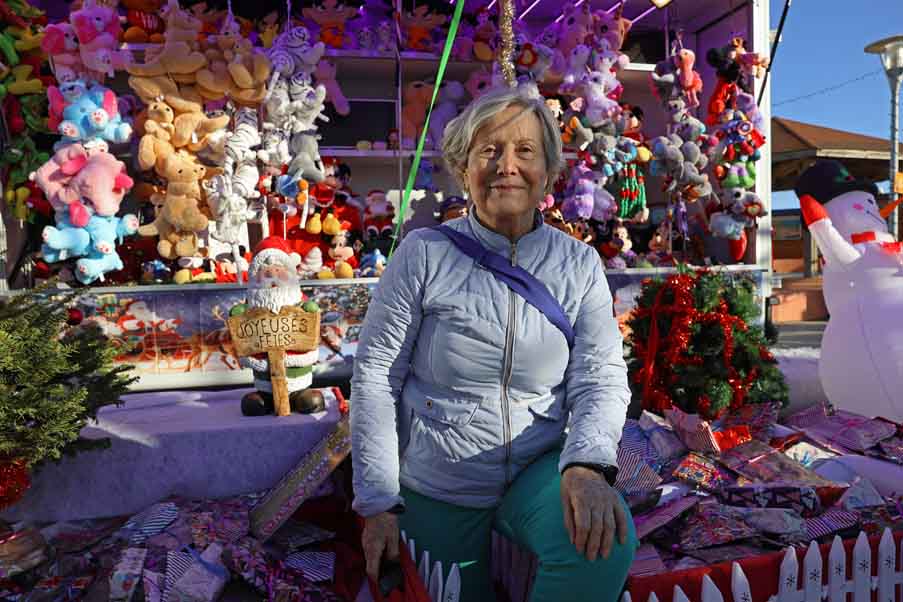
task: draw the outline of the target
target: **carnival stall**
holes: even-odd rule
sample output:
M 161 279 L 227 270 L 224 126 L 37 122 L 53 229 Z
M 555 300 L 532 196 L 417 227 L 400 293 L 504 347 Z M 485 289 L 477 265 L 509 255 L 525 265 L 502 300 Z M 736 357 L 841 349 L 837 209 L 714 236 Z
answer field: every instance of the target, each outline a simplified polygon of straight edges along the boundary
M 328 302 L 318 372 L 340 379 L 347 376 L 367 295 L 398 241 L 407 232 L 458 214 L 467 204 L 437 151 L 443 127 L 469 100 L 500 79 L 501 21 L 490 3 L 468 2 L 456 20 L 453 4 L 337 3 L 269 6 L 270 12 L 227 4 L 219 8 L 156 1 L 128 3 L 128 12 L 117 16 L 101 2 L 70 12 L 49 6 L 61 22 L 49 24 L 35 55 L 52 57 L 33 96 L 9 95 L 7 105 L 7 277 L 14 288 L 51 280 L 83 290 L 76 314 L 100 325 L 124 349 L 118 361 L 138 367 L 137 389 L 251 381 L 232 359 L 224 311 L 243 298 L 249 250 L 268 234 L 286 238 L 300 258 L 308 292 Z M 767 31 L 765 9 L 744 3 L 686 0 L 661 9 L 638 0 L 601 7 L 585 1 L 564 5 L 541 1 L 516 4 L 511 25 L 513 74 L 520 82 L 535 81 L 560 120 L 569 168 L 542 207 L 547 222 L 596 247 L 606 265 L 619 314 L 625 322 L 644 278 L 672 273 L 679 262 L 716 266 L 738 277 L 752 277 L 763 300 L 770 289 L 768 95 L 760 89 L 767 62 Z M 29 120 L 38 130 L 19 128 L 18 99 L 41 103 L 48 121 Z M 90 16 L 106 26 L 102 36 L 80 30 Z M 443 45 L 453 22 L 456 35 L 449 56 L 442 60 Z M 82 124 L 72 116 L 82 110 L 92 113 Z

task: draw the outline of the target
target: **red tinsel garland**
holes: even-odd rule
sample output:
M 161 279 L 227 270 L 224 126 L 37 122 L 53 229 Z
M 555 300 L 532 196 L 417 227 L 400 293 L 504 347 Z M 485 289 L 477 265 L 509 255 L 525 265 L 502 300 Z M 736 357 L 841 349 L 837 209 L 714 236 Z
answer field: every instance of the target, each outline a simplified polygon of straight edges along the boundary
M 0 459 L 0 510 L 11 506 L 20 500 L 31 484 L 29 472 L 24 460 L 20 459 Z
M 635 375 L 635 381 L 643 383 L 643 408 L 660 411 L 672 407 L 673 401 L 666 387 L 677 382 L 678 376 L 673 371 L 673 367 L 681 365 L 700 365 L 703 361 L 701 357 L 688 355 L 687 351 L 691 340 L 693 324 L 719 324 L 724 338 L 722 357 L 728 376 L 727 381 L 733 392 L 730 410 L 743 406 L 750 387 L 759 375 L 755 368 L 742 378 L 732 364 L 735 346 L 734 328 L 746 332 L 747 326 L 741 318 L 730 314 L 726 301 L 722 300 L 713 311 L 705 312 L 696 309 L 693 293 L 698 276 L 687 274 L 670 275 L 659 289 L 651 307 L 635 309 L 636 317 L 648 317 L 651 321 L 649 337 L 647 342 L 634 341 L 634 349 L 644 360 L 643 368 Z M 705 394 L 697 400 L 698 412 L 706 418 L 718 418 L 711 414 L 711 401 Z M 670 314 L 671 324 L 669 332 L 663 337 L 659 334 L 658 319 Z M 667 304 L 663 301 L 669 292 L 674 300 Z M 722 407 L 719 414 L 727 409 Z

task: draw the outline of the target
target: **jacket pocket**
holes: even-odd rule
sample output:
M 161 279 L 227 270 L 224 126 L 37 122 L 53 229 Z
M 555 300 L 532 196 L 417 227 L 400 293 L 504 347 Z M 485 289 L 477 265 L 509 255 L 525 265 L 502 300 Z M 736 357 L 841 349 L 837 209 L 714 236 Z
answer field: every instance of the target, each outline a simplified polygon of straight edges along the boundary
M 534 415 L 540 418 L 557 422 L 561 419 L 564 413 L 563 400 L 554 395 L 549 395 L 528 403 L 528 409 Z
M 423 418 L 443 424 L 453 426 L 465 426 L 471 423 L 480 404 L 479 399 L 436 399 L 427 397 L 414 400 L 411 405 L 414 413 Z

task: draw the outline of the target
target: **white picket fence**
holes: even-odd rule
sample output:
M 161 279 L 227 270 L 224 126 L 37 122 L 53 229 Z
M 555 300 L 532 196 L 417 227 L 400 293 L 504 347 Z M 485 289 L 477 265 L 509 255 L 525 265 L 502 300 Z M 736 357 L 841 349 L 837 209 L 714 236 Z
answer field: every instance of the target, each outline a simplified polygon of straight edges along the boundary
M 852 552 L 850 567 L 852 578 L 847 578 L 847 557 L 841 539 L 835 535 L 828 557 L 828 574 L 826 580 L 823 575 L 823 559 L 818 545 L 814 540 L 810 544 L 803 560 L 803 582 L 799 583 L 799 564 L 796 552 L 792 547 L 787 549 L 780 567 L 777 587 L 778 593 L 770 597 L 769 602 L 821 602 L 824 598 L 831 602 L 848 602 L 848 594 L 852 594 L 852 602 L 871 602 L 872 591 L 877 591 L 877 602 L 898 602 L 903 599 L 903 592 L 898 596 L 898 587 L 903 588 L 903 567 L 897 571 L 897 551 L 891 529 L 884 529 L 874 561 L 877 565 L 877 576 L 872 575 L 873 560 L 868 539 L 864 532 L 860 532 Z M 747 577 L 739 564 L 735 561 L 732 566 L 731 593 L 734 602 L 752 602 L 752 596 Z M 707 575 L 702 578 L 701 602 L 724 602 L 724 595 Z M 675 586 L 672 602 L 691 602 L 679 586 Z M 630 593 L 625 591 L 621 602 L 633 602 Z M 646 602 L 658 602 L 658 598 L 653 591 Z M 898 553 L 903 564 L 903 539 Z
M 819 546 L 815 541 L 810 542 L 803 561 L 802 583 L 800 583 L 799 563 L 795 549 L 788 546 L 781 564 L 777 584 L 778 593 L 770 597 L 769 602 L 871 602 L 872 592 L 877 590 L 877 602 L 903 602 L 903 539 L 901 539 L 898 552 L 891 529 L 885 529 L 880 540 L 876 558 L 872 558 L 870 543 L 864 531 L 859 534 L 849 562 L 841 539 L 835 535 L 828 557 L 828 578 L 823 575 L 823 560 Z M 513 602 L 527 602 L 536 570 L 535 557 L 497 534 L 493 534 L 492 550 L 493 560 L 493 578 L 501 582 Z M 460 602 L 460 575 L 458 566 L 454 564 L 446 574 L 440 562 L 430 563 L 429 551 L 421 549 L 419 559 L 415 541 L 401 533 L 433 602 Z M 733 562 L 731 577 L 731 593 L 733 602 L 752 602 L 752 596 L 748 579 L 739 563 Z M 724 602 L 725 597 L 709 576 L 705 574 L 702 578 L 700 602 Z M 672 602 L 692 602 L 679 586 L 675 586 Z M 620 602 L 633 602 L 630 592 L 626 590 Z M 660 602 L 654 591 L 649 596 L 646 602 Z M 877 576 L 872 575 L 873 565 L 877 565 Z M 848 564 L 852 577 L 847 579 Z M 902 567 L 897 571 L 897 557 Z

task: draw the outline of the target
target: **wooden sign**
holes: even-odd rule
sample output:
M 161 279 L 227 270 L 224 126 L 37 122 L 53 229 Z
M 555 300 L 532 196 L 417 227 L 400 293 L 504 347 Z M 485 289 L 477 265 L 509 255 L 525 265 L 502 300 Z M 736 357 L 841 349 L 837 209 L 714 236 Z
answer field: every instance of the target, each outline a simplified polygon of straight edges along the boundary
M 285 416 L 291 413 L 288 397 L 285 363 L 285 351 L 309 352 L 318 348 L 320 339 L 320 312 L 308 312 L 296 306 L 285 306 L 276 314 L 264 308 L 254 308 L 241 315 L 230 317 L 228 323 L 231 336 L 238 356 L 249 356 L 263 353 L 267 353 L 276 415 Z
M 893 185 L 893 192 L 899 194 L 903 194 L 903 172 L 896 172 Z

